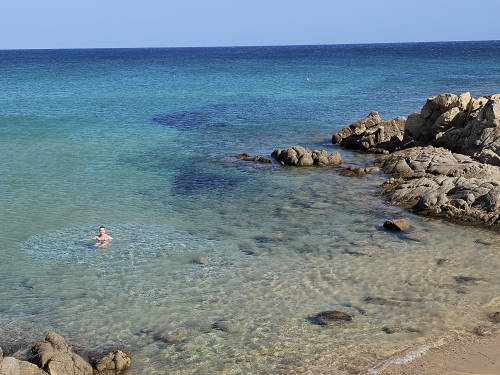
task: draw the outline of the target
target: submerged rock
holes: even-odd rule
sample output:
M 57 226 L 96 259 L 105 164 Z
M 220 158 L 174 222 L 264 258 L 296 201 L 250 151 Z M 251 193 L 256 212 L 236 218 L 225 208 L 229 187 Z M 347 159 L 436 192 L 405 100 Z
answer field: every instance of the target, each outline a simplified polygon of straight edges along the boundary
M 249 161 L 260 163 L 272 163 L 272 161 L 271 159 L 264 156 L 259 156 L 261 155 L 256 156 L 252 156 L 246 153 L 242 153 L 242 154 L 235 155 L 235 159 L 236 158 L 240 160 Z
M 313 316 L 307 318 L 308 321 L 314 324 L 323 326 L 344 321 L 352 321 L 352 316 L 344 312 L 334 310 L 330 311 L 324 311 L 317 314 Z
M 414 228 L 409 224 L 407 220 L 403 219 L 392 219 L 394 220 L 389 220 L 385 221 L 383 225 L 385 229 L 393 231 L 404 232 L 409 232 L 413 230 Z
M 493 312 L 488 315 L 489 320 L 495 323 L 500 323 L 500 311 L 495 311 L 497 312 Z
M 380 169 L 377 167 L 360 167 L 351 165 L 343 168 L 340 174 L 344 176 L 351 177 L 362 177 L 366 175 L 366 174 L 377 173 Z
M 490 336 L 494 334 L 496 331 L 497 330 L 493 327 L 488 325 L 480 325 L 476 327 L 475 327 L 472 332 L 478 336 L 482 337 L 486 336 Z
M 326 150 L 313 150 L 300 146 L 294 146 L 286 149 L 277 149 L 273 151 L 272 156 L 283 165 L 303 167 L 314 166 L 322 167 L 329 166 L 336 166 L 341 164 L 341 158 L 339 153 L 337 152 L 329 154 Z
M 459 284 L 476 284 L 477 282 L 483 280 L 480 278 L 465 276 L 456 276 L 454 277 L 455 281 Z
M 242 327 L 240 323 L 237 319 L 217 319 L 212 325 L 212 329 L 225 332 L 228 333 L 237 333 L 241 331 L 242 331 Z
M 177 328 L 171 328 L 158 332 L 153 336 L 155 340 L 170 344 L 174 344 L 185 341 L 189 337 L 189 333 L 187 329 L 183 327 Z

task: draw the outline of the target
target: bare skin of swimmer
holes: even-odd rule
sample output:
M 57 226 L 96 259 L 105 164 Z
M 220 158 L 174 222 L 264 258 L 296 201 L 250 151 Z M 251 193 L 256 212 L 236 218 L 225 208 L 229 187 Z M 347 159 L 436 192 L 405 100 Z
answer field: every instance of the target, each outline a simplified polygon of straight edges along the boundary
M 91 238 L 93 240 L 101 242 L 114 240 L 113 239 L 113 237 L 109 236 L 111 235 L 106 234 L 106 228 L 101 226 L 99 229 L 99 233 L 98 235 Z

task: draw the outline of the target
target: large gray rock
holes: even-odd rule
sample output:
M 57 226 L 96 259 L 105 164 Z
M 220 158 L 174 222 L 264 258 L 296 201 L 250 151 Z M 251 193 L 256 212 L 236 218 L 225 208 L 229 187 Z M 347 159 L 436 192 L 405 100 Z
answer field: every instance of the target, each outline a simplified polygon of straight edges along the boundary
M 27 350 L 17 353 L 16 357 L 27 360 L 35 364 L 39 367 L 43 369 L 51 375 L 93 375 L 93 369 L 90 364 L 77 354 L 73 352 L 71 345 L 61 336 L 54 332 L 48 332 L 44 340 L 37 343 Z
M 374 152 L 386 151 L 390 152 L 411 147 L 432 145 L 444 147 L 454 152 L 468 155 L 481 162 L 500 166 L 500 93 L 487 97 L 473 98 L 469 92 L 458 95 L 447 93 L 428 98 L 420 112 L 409 115 L 407 119 L 400 117 L 393 120 L 382 120 L 377 112 L 372 112 L 366 117 L 352 124 L 333 135 L 332 142 L 337 143 L 346 148 Z
M 476 108 L 474 115 L 470 117 L 463 127 L 452 127 L 447 131 L 438 139 L 436 144 L 447 148 L 453 151 L 469 155 L 482 162 L 500 166 L 500 94 L 492 95 L 485 103 L 484 98 L 480 98 L 477 104 L 471 104 L 469 109 Z
M 446 149 L 428 146 L 426 147 L 416 147 L 405 150 L 399 151 L 389 155 L 381 157 L 381 162 L 384 172 L 395 175 L 396 177 L 413 178 L 425 176 L 430 177 L 443 175 L 450 177 L 455 177 L 480 178 L 500 181 L 500 169 L 494 166 L 477 162 L 470 157 L 465 155 L 454 153 Z
M 109 353 L 95 362 L 96 374 L 101 375 L 118 375 L 120 374 L 130 367 L 131 363 L 130 357 L 127 354 L 120 350 L 116 350 Z
M 341 164 L 341 158 L 339 152 L 331 153 L 330 154 L 324 150 L 313 150 L 300 146 L 295 146 L 285 149 L 277 149 L 273 151 L 272 156 L 283 165 L 304 167 L 313 166 L 323 167 L 328 166 L 335 166 Z
M 500 167 L 480 163 L 467 156 L 453 153 L 443 148 L 425 147 L 417 147 L 411 149 L 399 151 L 383 158 L 382 167 L 386 173 L 394 174 L 396 178 L 392 178 L 388 183 L 384 184 L 384 193 L 391 204 L 399 205 L 412 208 L 417 212 L 425 215 L 446 217 L 453 220 L 492 225 L 500 225 Z
M 0 360 L 0 375 L 47 375 L 47 373 L 34 364 L 26 361 L 22 361 L 17 359 L 13 357 L 5 357 Z
M 412 143 L 412 140 L 405 136 L 405 129 L 406 117 L 398 117 L 392 120 L 382 120 L 377 112 L 371 112 L 368 116 L 355 122 L 347 127 L 336 133 L 332 137 L 332 143 L 339 144 L 345 148 L 356 150 L 379 152 L 385 150 L 390 152 L 401 149 Z

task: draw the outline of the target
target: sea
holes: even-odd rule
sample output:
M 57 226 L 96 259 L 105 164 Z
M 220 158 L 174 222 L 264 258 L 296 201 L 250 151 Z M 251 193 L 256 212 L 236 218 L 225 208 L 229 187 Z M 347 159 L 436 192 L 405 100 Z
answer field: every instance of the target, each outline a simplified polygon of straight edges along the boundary
M 297 145 L 340 153 L 345 163 L 371 167 L 376 156 L 344 150 L 330 143 L 332 134 L 376 109 L 386 119 L 419 111 L 427 98 L 444 92 L 490 95 L 500 91 L 500 41 L 257 47 L 29 50 L 0 50 L 0 346 L 12 351 L 30 338 L 40 338 L 50 329 L 64 335 L 74 346 L 95 349 L 122 347 L 132 355 L 131 375 L 375 374 L 389 362 L 471 333 L 477 325 L 488 325 L 487 313 L 500 308 L 499 232 L 414 215 L 407 209 L 389 206 L 378 193 L 386 177 L 382 172 L 360 178 L 341 176 L 338 168 L 295 168 L 241 161 L 233 156 L 242 153 L 269 156 L 274 149 Z M 384 220 L 405 217 L 417 230 L 409 236 L 383 231 Z M 311 316 L 330 309 L 349 313 L 353 320 L 321 326 Z M 99 247 L 89 240 L 102 224 L 115 239 L 106 247 Z

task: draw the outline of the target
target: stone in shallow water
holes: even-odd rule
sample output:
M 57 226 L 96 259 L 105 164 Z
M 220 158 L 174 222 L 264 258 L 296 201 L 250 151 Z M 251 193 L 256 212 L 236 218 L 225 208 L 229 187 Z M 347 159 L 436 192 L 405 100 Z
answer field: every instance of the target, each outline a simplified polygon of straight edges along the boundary
M 127 354 L 120 350 L 116 350 L 109 353 L 95 362 L 94 366 L 97 371 L 97 375 L 116 375 L 120 374 L 129 368 L 131 364 L 131 359 Z
M 352 316 L 344 312 L 339 311 L 335 310 L 329 311 L 324 311 L 312 316 L 308 317 L 307 320 L 311 323 L 323 326 L 332 324 L 344 321 L 352 321 Z
M 454 278 L 457 283 L 460 284 L 475 284 L 483 279 L 474 277 L 466 276 L 455 276 Z
M 381 297 L 374 297 L 368 296 L 370 297 L 366 297 L 362 300 L 366 303 L 378 305 L 399 306 L 401 303 L 397 301 L 391 300 Z
M 479 325 L 473 329 L 473 333 L 481 337 L 485 336 L 489 336 L 493 335 L 496 331 L 494 327 L 487 325 Z
M 272 160 L 264 156 L 256 155 L 258 156 L 252 156 L 246 153 L 242 153 L 242 154 L 235 155 L 235 159 L 236 158 L 240 160 L 249 161 L 259 163 L 269 164 L 272 163 Z
M 189 337 L 189 333 L 187 329 L 183 327 L 178 327 L 180 328 L 168 329 L 158 332 L 153 336 L 155 340 L 161 341 L 169 344 L 173 344 L 185 341 Z
M 403 219 L 392 219 L 394 220 L 389 220 L 385 221 L 383 225 L 385 229 L 393 231 L 404 232 L 409 232 L 413 230 L 413 227 L 409 224 L 407 220 Z
M 494 322 L 495 323 L 500 323 L 500 311 L 495 311 L 497 312 L 493 312 L 488 315 L 490 321 Z
M 236 333 L 241 331 L 242 329 L 241 325 L 238 321 L 237 319 L 220 319 L 215 321 L 212 325 L 213 329 L 229 333 Z

